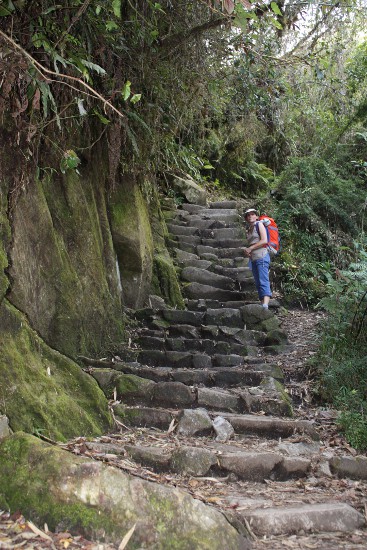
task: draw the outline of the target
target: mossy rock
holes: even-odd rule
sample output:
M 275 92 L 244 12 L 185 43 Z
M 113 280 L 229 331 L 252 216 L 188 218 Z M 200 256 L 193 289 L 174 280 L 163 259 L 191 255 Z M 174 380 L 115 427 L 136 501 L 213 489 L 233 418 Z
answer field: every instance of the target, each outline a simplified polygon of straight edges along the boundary
M 0 445 L 0 506 L 11 511 L 21 510 L 24 515 L 40 526 L 46 523 L 52 531 L 68 531 L 75 535 L 81 534 L 89 538 L 112 543 L 118 546 L 127 531 L 136 526 L 129 543 L 130 549 L 151 548 L 158 550 L 222 550 L 243 550 L 249 547 L 247 543 L 221 513 L 178 489 L 146 481 L 89 458 L 79 457 L 58 447 L 47 444 L 32 436 L 19 433 L 5 439 Z
M 71 357 L 81 355 L 96 355 L 107 349 L 111 349 L 111 344 L 122 340 L 124 332 L 116 259 L 111 237 L 103 188 L 104 182 L 102 173 L 96 175 L 91 166 L 87 176 L 79 176 L 69 170 L 64 176 L 58 175 L 47 176 L 41 181 L 34 177 L 30 179 L 25 189 L 18 198 L 12 214 L 12 235 L 9 270 L 11 286 L 8 298 L 18 309 L 26 314 L 31 325 L 50 346 Z
M 150 388 L 155 385 L 155 382 L 132 374 L 125 374 L 109 369 L 95 369 L 92 373 L 92 375 L 97 381 L 108 399 L 111 399 L 116 391 L 116 397 L 124 403 L 131 403 L 139 399 L 148 398 Z
M 278 345 L 287 344 L 288 342 L 287 334 L 283 331 L 279 329 L 275 329 L 268 332 L 267 332 L 264 344 L 266 346 Z
M 122 184 L 114 192 L 110 201 L 110 217 L 113 241 L 117 256 L 121 278 L 122 291 L 124 304 L 132 308 L 138 308 L 143 306 L 150 291 L 150 284 L 152 275 L 153 257 L 153 242 L 152 231 L 150 223 L 148 206 L 136 180 L 133 176 L 127 176 Z
M 10 226 L 9 222 L 7 218 L 7 201 L 5 197 L 7 197 L 7 193 L 2 193 L 0 188 L 0 303 L 4 296 L 9 286 L 9 282 L 8 278 L 5 273 L 5 270 L 8 266 L 7 248 L 10 242 L 11 236 Z
M 265 379 L 260 383 L 260 387 L 265 390 L 274 394 L 275 400 L 271 403 L 267 403 L 270 408 L 267 413 L 278 415 L 293 417 L 293 412 L 292 401 L 281 382 L 271 377 Z
M 184 299 L 183 299 L 176 271 L 171 258 L 168 254 L 164 254 L 155 254 L 154 259 L 153 268 L 152 291 L 156 294 L 163 297 L 168 304 L 179 309 L 184 309 Z
M 107 400 L 94 379 L 71 360 L 50 348 L 29 326 L 26 318 L 5 300 L 0 307 L 0 329 L 2 336 L 0 340 L 0 414 L 6 414 L 9 419 L 10 427 L 15 431 L 21 430 L 32 433 L 41 433 L 53 439 L 63 440 L 77 436 L 94 436 L 102 434 L 112 426 L 112 420 L 108 410 Z

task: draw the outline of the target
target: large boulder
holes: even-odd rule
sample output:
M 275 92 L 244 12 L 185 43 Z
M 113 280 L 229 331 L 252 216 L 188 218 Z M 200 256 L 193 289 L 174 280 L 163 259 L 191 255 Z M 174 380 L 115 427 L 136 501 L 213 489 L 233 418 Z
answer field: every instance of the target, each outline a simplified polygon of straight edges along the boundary
M 170 183 L 174 191 L 178 194 L 184 197 L 188 203 L 205 206 L 207 197 L 205 189 L 201 188 L 193 179 L 188 176 L 186 178 L 182 178 L 177 176 L 173 176 Z
M 221 513 L 197 500 L 181 490 L 135 478 L 118 469 L 90 459 L 79 457 L 57 447 L 42 442 L 33 436 L 18 433 L 4 440 L 0 445 L 0 507 L 8 508 L 12 511 L 21 510 L 24 515 L 41 526 L 46 522 L 51 530 L 69 531 L 73 534 L 81 534 L 94 539 L 105 540 L 118 545 L 127 531 L 136 526 L 130 542 L 131 548 L 166 550 L 177 548 L 184 550 L 200 549 L 211 550 L 238 550 L 248 548 L 248 543 L 227 520 Z

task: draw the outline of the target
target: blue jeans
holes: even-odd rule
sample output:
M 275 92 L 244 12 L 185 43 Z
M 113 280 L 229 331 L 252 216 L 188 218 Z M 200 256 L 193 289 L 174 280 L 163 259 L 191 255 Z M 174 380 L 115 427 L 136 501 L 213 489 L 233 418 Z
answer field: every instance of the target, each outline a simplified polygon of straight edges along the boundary
M 260 300 L 266 296 L 272 297 L 272 293 L 270 288 L 269 273 L 270 261 L 270 257 L 268 253 L 267 255 L 260 259 L 254 261 L 250 260 L 249 267 L 251 267 L 255 282 L 256 287 Z

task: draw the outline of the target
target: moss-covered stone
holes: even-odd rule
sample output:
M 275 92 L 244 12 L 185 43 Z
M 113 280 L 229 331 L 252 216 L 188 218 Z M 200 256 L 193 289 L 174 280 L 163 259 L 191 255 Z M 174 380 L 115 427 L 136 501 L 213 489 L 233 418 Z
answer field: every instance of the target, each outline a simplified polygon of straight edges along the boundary
M 24 191 L 20 194 L 12 213 L 12 235 L 9 270 L 11 281 L 9 300 L 26 314 L 32 326 L 49 345 L 72 357 L 80 354 L 96 354 L 109 347 L 111 343 L 122 339 L 123 331 L 119 284 L 103 189 L 104 181 L 102 171 L 97 178 L 92 166 L 88 166 L 88 176 L 79 176 L 71 171 L 63 176 L 46 176 L 43 180 L 31 179 Z
M 8 416 L 11 428 L 15 431 L 21 430 L 33 433 L 39 432 L 51 438 L 63 440 L 71 437 L 83 435 L 99 435 L 112 426 L 112 421 L 109 413 L 107 400 L 93 378 L 84 372 L 71 360 L 48 347 L 43 341 L 29 326 L 26 318 L 4 299 L 0 307 L 0 413 Z
M 116 391 L 116 397 L 124 403 L 131 403 L 136 400 L 147 398 L 148 393 L 150 388 L 155 385 L 155 382 L 132 374 L 124 374 L 111 369 L 95 369 L 92 373 L 92 375 L 97 381 L 107 397 L 107 398 L 111 399 Z
M 180 309 L 184 308 L 184 302 L 178 280 L 176 271 L 171 258 L 168 254 L 155 254 L 154 259 L 153 270 L 152 289 L 154 293 L 163 297 L 169 305 Z
M 128 530 L 136 523 L 136 527 L 129 543 L 130 549 L 151 548 L 158 550 L 223 550 L 240 550 L 248 547 L 247 543 L 229 523 L 221 513 L 197 500 L 182 491 L 132 477 L 117 469 L 89 459 L 76 456 L 55 446 L 51 446 L 29 435 L 19 433 L 5 439 L 0 445 L 0 505 L 13 511 L 18 510 L 42 527 L 45 521 L 52 530 L 61 530 L 119 544 Z
M 166 224 L 166 217 L 161 210 L 159 196 L 155 189 L 150 204 L 150 214 L 151 224 L 154 242 L 154 256 L 152 280 L 151 288 L 153 294 L 156 294 L 164 298 L 165 302 L 173 307 L 180 308 L 184 308 L 184 300 L 182 295 L 177 272 L 167 248 L 166 244 L 168 237 L 168 230 Z
M 143 305 L 149 293 L 150 283 L 152 274 L 153 254 L 153 241 L 148 208 L 137 182 L 131 177 L 126 177 L 123 183 L 115 191 L 110 202 L 110 213 L 112 234 L 119 265 L 124 303 L 130 307 L 137 308 Z
M 260 387 L 274 394 L 276 400 L 267 406 L 270 407 L 267 412 L 271 414 L 278 415 L 293 417 L 293 410 L 292 401 L 281 382 L 271 377 L 266 378 L 261 382 Z
M 9 286 L 9 281 L 6 275 L 5 271 L 8 266 L 7 248 L 9 244 L 11 236 L 10 227 L 9 222 L 7 218 L 7 198 L 6 188 L 2 189 L 0 187 L 0 303 L 3 298 Z

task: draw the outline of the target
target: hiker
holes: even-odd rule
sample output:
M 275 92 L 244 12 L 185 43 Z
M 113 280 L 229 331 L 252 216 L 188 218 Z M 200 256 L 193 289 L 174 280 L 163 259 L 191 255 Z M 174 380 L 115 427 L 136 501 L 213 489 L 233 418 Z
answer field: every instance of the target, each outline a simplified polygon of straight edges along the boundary
M 256 209 L 250 208 L 244 212 L 244 218 L 249 227 L 247 233 L 248 246 L 244 250 L 245 254 L 250 260 L 249 267 L 251 267 L 259 297 L 263 307 L 268 309 L 270 299 L 272 295 L 269 278 L 270 256 L 267 247 L 268 242 L 267 233 L 263 223 L 258 222 L 258 217 Z

